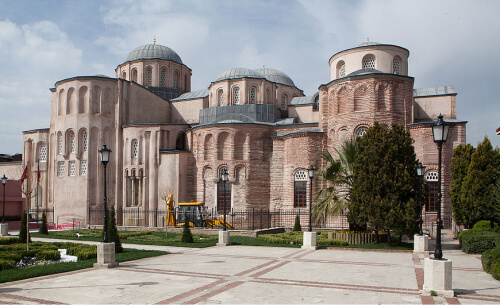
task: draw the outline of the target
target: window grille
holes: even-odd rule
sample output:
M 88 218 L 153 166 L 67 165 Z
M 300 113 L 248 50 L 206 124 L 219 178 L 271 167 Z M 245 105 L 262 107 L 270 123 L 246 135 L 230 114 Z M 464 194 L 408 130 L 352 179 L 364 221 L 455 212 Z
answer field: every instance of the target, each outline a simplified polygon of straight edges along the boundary
M 133 140 L 132 143 L 132 158 L 134 159 L 138 158 L 138 142 L 137 140 Z
M 307 173 L 304 171 L 300 170 L 296 172 L 294 177 L 294 181 L 307 181 L 308 177 Z
M 173 76 L 173 88 L 177 88 L 178 86 L 178 73 L 176 70 Z
M 146 86 L 152 86 L 152 68 L 148 67 L 146 70 Z
M 84 131 L 82 134 L 82 152 L 87 152 L 88 150 L 88 135 L 87 131 Z
M 339 78 L 345 77 L 345 64 L 346 63 L 342 62 L 339 69 Z
M 76 176 L 76 165 L 75 161 L 69 161 L 69 176 Z
M 72 132 L 71 132 L 69 137 L 70 151 L 71 153 L 75 153 L 76 151 L 75 134 Z
M 252 87 L 250 91 L 250 104 L 255 104 L 256 102 L 256 88 L 254 87 Z
M 375 57 L 371 56 L 366 56 L 363 60 L 363 68 L 365 69 L 369 68 L 371 69 L 375 69 Z
M 219 98 L 219 105 L 222 106 L 223 106 L 223 102 L 224 98 L 223 94 L 223 90 L 219 90 L 218 92 Z
M 425 178 L 426 181 L 429 182 L 437 182 L 438 180 L 438 173 L 434 171 L 426 173 Z
M 139 81 L 138 80 L 138 74 L 137 69 L 133 69 L 132 72 L 132 80 L 135 82 Z
M 367 128 L 365 127 L 360 127 L 362 128 L 358 128 L 357 132 L 356 130 L 356 135 L 357 137 L 361 137 L 365 135 L 367 130 Z
M 394 58 L 393 61 L 393 74 L 400 74 L 400 62 L 398 58 Z
M 83 176 L 87 176 L 88 167 L 87 166 L 87 162 L 86 160 L 82 160 L 80 163 L 80 175 Z
M 47 160 L 47 148 L 46 144 L 40 144 L 39 149 L 39 162 L 46 162 Z
M 286 110 L 287 102 L 287 96 L 285 95 L 283 95 L 281 101 L 281 108 L 282 110 Z
M 234 89 L 233 104 L 239 104 L 240 102 L 240 89 L 239 87 L 235 87 Z
M 59 177 L 63 177 L 65 172 L 65 165 L 64 161 L 59 161 L 57 164 L 57 176 Z
M 60 132 L 58 135 L 58 154 L 63 154 L 63 142 L 62 135 Z
M 160 79 L 160 86 L 162 87 L 166 87 L 166 70 L 164 67 L 162 70 L 161 68 Z

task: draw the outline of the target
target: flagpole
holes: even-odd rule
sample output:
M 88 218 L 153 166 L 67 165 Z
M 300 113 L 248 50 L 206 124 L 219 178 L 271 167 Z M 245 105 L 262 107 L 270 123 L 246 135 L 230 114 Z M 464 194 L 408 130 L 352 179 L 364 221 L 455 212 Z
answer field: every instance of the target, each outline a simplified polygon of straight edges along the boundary
M 36 222 L 38 223 L 39 216 L 38 212 L 38 202 L 39 184 L 40 172 L 39 161 L 39 157 L 37 160 L 37 177 L 36 194 Z
M 27 176 L 26 179 L 27 187 L 27 191 L 26 193 L 28 194 L 26 202 L 26 223 L 27 231 L 26 229 L 27 234 L 26 239 L 26 246 L 28 251 L 29 249 L 29 205 L 31 196 L 30 185 L 30 181 L 29 177 L 28 170 L 26 172 Z M 29 166 L 29 162 L 28 160 L 27 169 Z

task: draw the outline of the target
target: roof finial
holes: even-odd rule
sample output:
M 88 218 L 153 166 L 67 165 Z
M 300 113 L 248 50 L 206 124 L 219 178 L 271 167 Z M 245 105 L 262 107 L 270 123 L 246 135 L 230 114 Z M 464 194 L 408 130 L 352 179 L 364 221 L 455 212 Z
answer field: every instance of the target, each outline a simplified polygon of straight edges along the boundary
M 154 45 L 156 45 L 156 38 L 154 34 Z
M 367 42 L 369 42 L 369 38 L 367 36 Z

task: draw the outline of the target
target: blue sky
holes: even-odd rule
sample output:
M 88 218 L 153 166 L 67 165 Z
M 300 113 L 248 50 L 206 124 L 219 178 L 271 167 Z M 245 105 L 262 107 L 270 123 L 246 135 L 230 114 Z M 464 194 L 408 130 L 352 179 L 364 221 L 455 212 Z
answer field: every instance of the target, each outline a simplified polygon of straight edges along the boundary
M 299 0 L 199 1 L 122 0 L 110 1 L 46 1 L 0 0 L 0 118 L 3 128 L 0 134 L 0 153 L 20 153 L 22 149 L 22 131 L 50 127 L 50 90 L 56 81 L 74 76 L 102 74 L 112 76 L 117 65 L 123 62 L 128 52 L 140 45 L 152 43 L 155 35 L 158 43 L 174 49 L 181 57 L 184 63 L 193 70 L 192 90 L 205 89 L 221 72 L 234 67 L 257 68 L 264 66 L 284 71 L 308 95 L 315 94 L 319 85 L 329 82 L 328 58 L 338 52 L 367 40 L 399 45 L 410 50 L 409 75 L 415 77 L 415 88 L 453 85 L 458 92 L 457 103 L 458 119 L 468 121 L 467 141 L 475 146 L 486 134 L 495 146 L 500 145 L 500 136 L 496 136 L 494 130 L 500 126 L 500 104 L 495 90 L 499 81 L 500 62 L 497 52 L 500 48 L 500 19 L 495 17 L 500 8 L 500 1 L 368 1 Z

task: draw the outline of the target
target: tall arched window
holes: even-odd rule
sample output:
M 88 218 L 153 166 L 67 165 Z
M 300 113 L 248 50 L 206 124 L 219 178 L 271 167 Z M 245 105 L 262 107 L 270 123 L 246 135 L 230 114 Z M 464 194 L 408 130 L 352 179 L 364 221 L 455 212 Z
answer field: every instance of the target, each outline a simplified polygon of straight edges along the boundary
M 224 98 L 223 94 L 223 90 L 221 89 L 217 91 L 218 100 L 219 102 L 219 106 L 223 106 Z
M 337 65 L 337 78 L 340 78 L 345 77 L 345 62 L 343 61 L 339 61 Z
M 122 73 L 122 79 L 126 79 L 126 73 L 124 70 Z
M 133 69 L 132 72 L 132 81 L 136 82 L 137 84 L 138 78 L 138 73 L 137 69 Z
M 235 87 L 233 90 L 233 104 L 239 104 L 240 102 L 240 89 L 239 87 Z
M 86 130 L 82 132 L 82 152 L 87 152 L 88 150 L 88 134 Z
M 393 74 L 400 74 L 400 68 L 401 62 L 399 57 L 397 56 L 393 58 Z
M 139 150 L 138 142 L 135 138 L 133 141 L 132 139 L 131 154 L 132 159 L 136 159 L 138 158 L 138 154 Z
M 231 210 L 231 184 L 229 181 L 225 181 L 225 182 L 221 179 L 220 178 L 217 184 L 217 209 L 218 213 L 224 213 L 224 208 L 225 206 L 226 213 Z M 219 174 L 219 178 L 221 177 L 222 173 L 224 173 L 228 174 L 228 167 L 224 167 L 220 169 Z
M 39 162 L 46 162 L 47 160 L 47 147 L 45 143 L 41 143 L 39 146 L 38 157 Z
M 152 87 L 152 82 L 153 74 L 152 69 L 153 68 L 150 67 L 146 68 L 146 86 L 150 87 L 151 85 Z
M 426 173 L 425 177 L 426 183 L 428 187 L 428 198 L 425 205 L 425 211 L 428 212 L 437 212 L 437 196 L 439 192 L 438 177 L 438 172 L 434 171 L 429 171 L 431 172 Z
M 253 86 L 250 90 L 250 104 L 256 104 L 257 92 L 256 88 L 254 87 Z
M 295 173 L 294 178 L 294 208 L 305 208 L 307 204 L 307 180 L 308 176 L 306 172 L 304 170 L 300 170 Z
M 178 71 L 175 71 L 173 77 L 173 88 L 178 88 L 178 81 L 179 77 L 178 73 L 179 75 Z
M 58 154 L 62 155 L 63 153 L 63 139 L 62 134 L 63 133 L 59 132 L 57 138 Z
M 69 149 L 70 153 L 76 153 L 76 146 L 75 139 L 75 135 L 73 131 L 71 131 L 69 135 Z
M 366 55 L 363 59 L 363 69 L 375 69 L 375 56 L 371 55 Z
M 356 134 L 357 137 L 361 137 L 365 135 L 367 130 L 367 128 L 365 127 L 361 127 L 357 129 Z
M 272 104 L 270 89 L 268 87 L 266 90 L 266 103 L 268 104 Z
M 162 68 L 160 74 L 160 86 L 162 87 L 166 87 L 166 68 Z
M 285 94 L 283 94 L 281 100 L 281 108 L 282 110 L 286 110 L 286 109 L 288 102 L 288 96 Z

